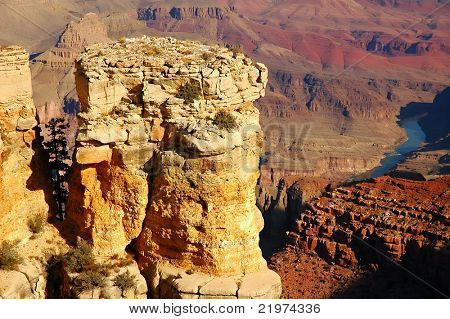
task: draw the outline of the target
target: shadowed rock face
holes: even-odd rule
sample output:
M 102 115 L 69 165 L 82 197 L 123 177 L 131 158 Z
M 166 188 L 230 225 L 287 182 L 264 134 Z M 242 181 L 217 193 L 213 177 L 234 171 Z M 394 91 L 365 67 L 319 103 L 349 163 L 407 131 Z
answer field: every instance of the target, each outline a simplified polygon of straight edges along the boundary
M 278 297 L 280 292 L 279 277 L 268 270 L 258 245 L 260 232 L 263 225 L 261 214 L 256 205 L 255 187 L 262 144 L 262 133 L 259 123 L 259 113 L 252 102 L 264 95 L 268 74 L 266 66 L 251 61 L 242 54 L 224 48 L 206 46 L 196 42 L 185 42 L 167 38 L 144 38 L 91 46 L 77 61 L 76 85 L 83 112 L 79 116 L 80 129 L 77 141 L 76 162 L 70 190 L 69 210 L 82 235 L 92 241 L 96 252 L 104 256 L 122 252 L 133 239 L 139 263 L 157 297 L 199 298 L 203 296 L 254 297 Z M 233 124 L 227 128 L 220 125 L 218 114 L 226 114 Z M 225 290 L 217 291 L 217 285 L 207 284 L 213 280 L 226 280 Z
M 269 263 L 270 267 L 280 274 L 283 285 L 283 298 L 387 298 L 441 298 L 449 294 L 448 269 L 450 264 L 449 243 L 450 239 L 449 218 L 449 194 L 450 178 L 446 176 L 432 180 L 420 181 L 386 177 L 378 178 L 352 186 L 340 187 L 308 202 L 302 209 L 297 205 L 297 219 L 287 237 L 290 245 L 274 255 Z
M 44 192 L 40 190 L 35 190 L 31 180 L 32 171 L 31 166 L 34 153 L 32 146 L 35 136 L 33 129 L 37 124 L 34 105 L 32 100 L 31 77 L 28 62 L 28 55 L 23 48 L 15 46 L 0 47 L 0 239 L 16 239 L 21 238 L 21 232 L 27 230 L 26 222 L 31 214 L 47 213 L 48 209 L 44 196 Z M 28 210 L 33 206 L 33 211 Z

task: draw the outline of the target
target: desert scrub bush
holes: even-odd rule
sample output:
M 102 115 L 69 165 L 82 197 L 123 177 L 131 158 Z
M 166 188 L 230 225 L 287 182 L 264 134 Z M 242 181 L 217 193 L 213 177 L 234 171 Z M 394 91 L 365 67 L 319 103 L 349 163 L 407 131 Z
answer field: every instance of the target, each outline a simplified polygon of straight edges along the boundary
M 123 36 L 119 38 L 118 41 L 123 44 L 126 42 L 126 38 L 127 37 Z
M 196 85 L 190 82 L 189 82 L 180 88 L 176 96 L 177 98 L 184 99 L 185 103 L 192 103 L 195 101 L 193 100 L 198 100 L 201 94 L 201 92 L 200 88 Z
M 128 269 L 127 271 L 121 274 L 119 274 L 115 277 L 113 281 L 113 285 L 117 287 L 121 290 L 122 294 L 123 295 L 125 291 L 132 289 L 136 289 L 136 279 L 135 281 L 136 276 L 131 274 Z
M 91 268 L 94 263 L 94 259 L 92 253 L 92 249 L 89 244 L 85 242 L 81 242 L 77 247 L 72 248 L 64 255 L 63 260 L 65 264 L 69 271 L 73 272 L 77 272 L 79 273 L 88 269 Z
M 80 292 L 84 291 L 88 291 L 91 290 L 92 292 L 92 298 L 93 296 L 95 287 L 96 288 L 101 288 L 106 286 L 106 279 L 104 275 L 100 272 L 91 270 L 87 270 L 89 271 L 84 272 L 77 276 L 74 280 L 74 284 L 76 285 Z
M 237 122 L 236 117 L 229 113 L 230 112 L 223 111 L 219 111 L 216 115 L 214 119 L 215 124 L 220 128 L 223 129 L 227 129 L 225 130 L 231 131 L 237 128 L 238 126 Z
M 16 247 L 16 243 L 9 241 L 3 241 L 0 247 L 0 269 L 9 270 L 14 270 L 18 267 L 17 266 L 23 263 L 23 259 L 20 255 Z
M 37 214 L 29 218 L 27 222 L 27 225 L 29 229 L 32 233 L 37 234 L 43 231 L 47 218 L 47 217 L 45 214 L 41 213 L 42 214 Z

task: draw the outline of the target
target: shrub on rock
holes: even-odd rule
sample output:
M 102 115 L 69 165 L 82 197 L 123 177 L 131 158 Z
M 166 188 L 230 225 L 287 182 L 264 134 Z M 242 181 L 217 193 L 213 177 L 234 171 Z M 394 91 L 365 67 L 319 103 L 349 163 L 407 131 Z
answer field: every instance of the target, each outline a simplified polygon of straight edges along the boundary
M 92 249 L 90 245 L 85 242 L 81 242 L 78 246 L 70 249 L 65 255 L 63 259 L 65 264 L 69 271 L 77 272 L 81 272 L 86 270 L 94 264 L 93 260 Z
M 125 291 L 136 288 L 136 276 L 131 274 L 128 269 L 127 271 L 123 273 L 116 276 L 113 281 L 114 286 L 118 287 L 122 292 L 122 296 Z
M 98 288 L 102 288 L 106 286 L 106 279 L 104 275 L 100 272 L 92 270 L 88 270 L 88 271 L 82 273 L 75 278 L 74 282 L 75 284 L 81 292 L 86 291 L 92 291 L 92 296 L 93 294 L 94 289 Z
M 5 241 L 1 244 L 0 249 L 0 269 L 7 270 L 15 270 L 19 264 L 20 265 L 23 261 L 23 259 L 20 255 L 18 251 L 14 242 L 9 241 Z
M 37 234 L 43 231 L 47 217 L 43 214 L 38 214 L 29 218 L 28 222 L 27 223 L 29 229 L 32 233 Z
M 216 115 L 214 119 L 214 121 L 217 126 L 222 129 L 227 129 L 225 130 L 231 131 L 237 128 L 238 126 L 236 119 L 237 118 L 228 112 L 224 111 L 219 111 Z
M 195 101 L 193 100 L 198 100 L 201 94 L 200 88 L 196 85 L 192 83 L 189 82 L 180 88 L 178 93 L 176 96 L 177 98 L 184 99 L 185 103 L 192 103 Z

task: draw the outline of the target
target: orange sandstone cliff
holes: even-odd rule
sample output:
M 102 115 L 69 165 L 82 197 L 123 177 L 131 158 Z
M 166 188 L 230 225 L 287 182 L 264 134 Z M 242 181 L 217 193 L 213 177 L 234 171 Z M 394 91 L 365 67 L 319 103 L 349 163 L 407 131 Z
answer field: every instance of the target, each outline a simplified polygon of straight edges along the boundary
M 39 213 L 47 213 L 48 209 L 44 196 L 44 191 L 34 188 L 31 168 L 34 152 L 32 148 L 32 144 L 35 138 L 35 133 L 33 129 L 37 124 L 35 117 L 35 107 L 32 99 L 31 78 L 28 62 L 28 55 L 23 48 L 15 46 L 0 47 L 0 238 L 7 240 L 13 240 L 21 238 L 21 232 L 27 228 L 26 223 L 27 217 Z M 31 212 L 29 207 L 34 207 Z
M 259 234 L 264 224 L 256 205 L 255 186 L 259 175 L 258 168 L 263 136 L 259 122 L 259 113 L 252 102 L 264 95 L 269 71 L 264 65 L 252 62 L 241 53 L 216 46 L 212 47 L 195 42 L 150 38 L 144 38 L 90 46 L 77 60 L 76 86 L 83 112 L 79 115 L 80 128 L 70 189 L 69 214 L 78 227 L 80 235 L 93 242 L 94 252 L 102 256 L 119 254 L 128 248 L 136 253 L 141 270 L 148 281 L 154 297 L 173 298 L 271 298 L 280 296 L 281 286 L 279 276 L 268 269 L 259 247 Z
M 20 256 L 21 262 L 14 268 L 0 267 L 0 298 L 45 298 L 48 279 L 47 271 L 49 255 L 58 255 L 63 253 L 67 248 L 56 228 L 44 221 L 38 235 L 33 233 L 28 225 L 29 220 L 37 216 L 47 217 L 49 207 L 46 201 L 45 190 L 45 163 L 36 159 L 40 157 L 37 138 L 34 128 L 37 124 L 35 117 L 35 107 L 32 99 L 31 78 L 28 62 L 28 54 L 23 48 L 16 46 L 0 47 L 0 244 L 7 242 L 11 243 Z M 9 251 L 2 251 L 4 255 Z

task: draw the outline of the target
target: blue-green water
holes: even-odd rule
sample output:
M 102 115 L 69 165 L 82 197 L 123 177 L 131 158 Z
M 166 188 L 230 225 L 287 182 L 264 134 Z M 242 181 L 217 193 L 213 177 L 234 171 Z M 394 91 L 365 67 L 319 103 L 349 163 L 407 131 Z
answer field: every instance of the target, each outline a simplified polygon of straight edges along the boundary
M 371 176 L 373 178 L 379 177 L 385 175 L 389 171 L 394 168 L 400 162 L 405 159 L 407 154 L 418 149 L 425 140 L 426 136 L 422 129 L 418 123 L 419 118 L 405 119 L 400 125 L 407 133 L 408 139 L 404 143 L 397 147 L 395 151 L 389 154 L 381 161 L 381 165 L 372 171 Z

